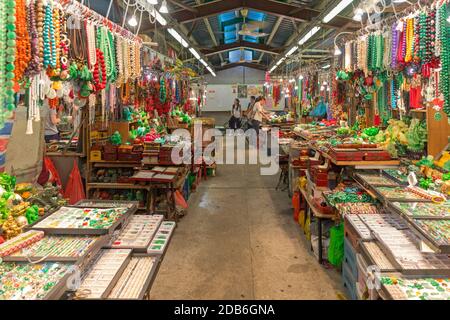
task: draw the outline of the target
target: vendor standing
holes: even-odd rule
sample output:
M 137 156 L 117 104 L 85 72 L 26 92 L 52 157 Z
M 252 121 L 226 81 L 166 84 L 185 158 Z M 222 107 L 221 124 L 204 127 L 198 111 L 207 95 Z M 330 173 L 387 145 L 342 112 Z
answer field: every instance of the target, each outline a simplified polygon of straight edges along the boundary
M 235 101 L 232 108 L 232 113 L 230 121 L 230 127 L 231 129 L 236 130 L 240 128 L 242 113 L 242 108 L 239 99 L 235 99 Z
M 46 110 L 45 127 L 45 143 L 49 143 L 53 141 L 58 141 L 61 139 L 59 131 L 57 127 L 57 126 L 61 121 L 62 120 L 58 117 L 58 113 L 57 110 L 50 107 L 49 106 L 47 102 L 45 102 L 44 106 L 45 112 Z
M 259 135 L 260 126 L 264 119 L 265 119 L 270 122 L 270 117 L 268 113 L 265 111 L 264 106 L 266 105 L 266 101 L 265 97 L 261 96 L 261 97 L 257 98 L 255 104 L 253 108 L 253 114 L 252 125 L 253 127 L 256 131 L 257 135 Z

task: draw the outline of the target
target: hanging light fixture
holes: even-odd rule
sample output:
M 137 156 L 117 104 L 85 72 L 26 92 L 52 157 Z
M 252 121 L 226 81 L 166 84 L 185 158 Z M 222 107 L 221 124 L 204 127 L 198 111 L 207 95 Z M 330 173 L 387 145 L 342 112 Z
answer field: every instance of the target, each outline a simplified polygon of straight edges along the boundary
M 148 3 L 152 5 L 154 5 L 158 4 L 158 0 L 147 0 Z
M 342 54 L 342 52 L 337 45 L 335 45 L 335 49 L 334 54 L 336 56 L 338 56 Z
M 169 13 L 166 0 L 163 0 L 161 6 L 159 10 L 159 12 L 167 14 L 168 13 Z
M 362 18 L 364 14 L 364 10 L 361 8 L 357 8 L 354 12 L 353 20 L 359 22 L 363 21 L 362 20 Z
M 136 17 L 133 13 L 133 16 L 128 20 L 128 24 L 132 27 L 136 27 L 138 24 L 138 22 Z

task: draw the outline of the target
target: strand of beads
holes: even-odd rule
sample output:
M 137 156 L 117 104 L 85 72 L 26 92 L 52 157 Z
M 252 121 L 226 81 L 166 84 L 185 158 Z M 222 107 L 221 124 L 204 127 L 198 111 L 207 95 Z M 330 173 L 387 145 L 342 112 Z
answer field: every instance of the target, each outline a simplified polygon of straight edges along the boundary
M 60 57 L 59 59 L 60 67 L 62 71 L 60 75 L 61 79 L 67 79 L 68 75 L 69 61 L 68 57 L 71 43 L 68 37 L 67 28 L 66 18 L 63 12 L 61 10 L 60 15 L 60 42 L 56 43 L 59 45 L 60 49 Z
M 418 56 L 420 60 L 420 61 L 424 61 L 425 57 L 426 47 L 426 17 L 425 13 L 421 12 L 419 16 L 419 32 L 420 36 L 418 37 L 420 38 L 419 43 L 419 49 Z
M 5 98 L 7 110 L 12 111 L 15 109 L 15 101 L 14 82 L 15 74 L 14 74 L 16 55 L 16 28 L 15 24 L 16 20 L 16 2 L 13 0 L 9 0 L 5 2 L 6 21 L 7 25 L 6 26 L 7 31 L 6 34 L 6 73 L 5 94 Z
M 21 81 L 27 68 L 31 58 L 30 51 L 31 51 L 31 47 L 29 34 L 27 28 L 27 22 L 26 5 L 25 0 L 16 0 L 16 56 L 17 58 L 15 62 L 15 81 Z
M 397 67 L 397 59 L 398 45 L 399 35 L 397 30 L 397 26 L 395 23 L 392 27 L 392 36 L 391 55 L 391 67 L 394 71 Z
M 130 55 L 130 70 L 131 70 L 130 74 L 130 78 L 133 80 L 134 80 L 138 77 L 136 76 L 135 53 L 134 46 L 132 43 L 129 47 Z
M 403 60 L 407 63 L 408 63 L 412 61 L 412 51 L 414 43 L 414 19 L 407 19 L 406 36 L 405 47 L 406 45 L 405 59 Z
M 100 49 L 96 49 L 96 60 L 97 62 L 94 68 L 93 76 L 94 78 L 94 83 L 96 91 L 100 91 L 106 88 L 107 80 L 107 75 L 105 62 L 103 53 Z
M 122 49 L 123 53 L 124 71 L 124 83 L 127 84 L 130 78 L 130 56 L 129 43 L 127 39 L 124 39 L 123 43 L 121 44 L 123 45 Z
M 36 2 L 33 0 L 31 0 L 28 6 L 28 25 L 30 40 L 30 45 L 31 55 L 29 64 L 25 74 L 29 77 L 31 77 L 39 73 L 40 69 L 39 44 L 39 35 L 37 27 L 36 6 Z
M 6 19 L 6 7 L 4 1 L 0 1 L 0 128 L 3 128 L 6 117 L 4 110 L 5 93 L 6 77 L 6 25 L 7 24 Z
M 385 32 L 383 36 L 384 42 L 383 62 L 383 69 L 386 70 L 389 68 L 390 62 L 390 54 L 392 49 L 391 47 L 392 43 L 391 34 L 388 30 L 387 32 Z
M 53 16 L 53 11 L 51 2 L 46 4 L 45 8 L 45 12 L 43 32 L 44 32 L 43 38 L 44 52 L 44 69 L 47 69 L 48 67 L 55 68 L 56 66 L 56 46 L 54 37 L 55 37 L 54 31 Z
M 444 110 L 448 116 L 450 114 L 450 99 L 449 95 L 450 91 L 449 86 L 450 83 L 449 78 L 449 68 L 450 64 L 449 57 L 450 50 L 449 49 L 448 30 L 446 21 L 447 13 L 447 5 L 443 4 L 439 9 L 440 11 L 439 15 L 440 21 L 440 27 L 441 57 L 441 62 L 442 66 L 440 74 L 440 91 L 443 96 L 444 100 Z
M 381 35 L 377 35 L 375 40 L 376 40 L 375 46 L 376 46 L 375 65 L 375 69 L 377 70 L 381 70 L 382 68 L 383 61 L 384 43 L 384 39 L 382 35 L 380 34 Z
M 97 61 L 96 60 L 97 55 L 96 55 L 95 34 L 95 25 L 89 21 L 86 21 L 85 24 L 86 33 L 88 49 L 88 60 L 89 68 L 92 69 L 95 67 Z
M 118 77 L 117 70 L 116 58 L 115 54 L 116 52 L 115 43 L 115 38 L 113 34 L 108 29 L 107 33 L 108 37 L 108 45 L 110 61 L 109 60 L 111 70 L 110 71 L 109 82 L 114 83 L 117 79 L 117 75 Z
M 406 23 L 402 22 L 402 28 L 403 30 L 401 36 L 402 37 L 401 42 L 401 47 L 399 53 L 399 57 L 398 61 L 403 64 L 405 60 L 406 48 Z
M 36 13 L 38 38 L 39 58 L 39 70 L 40 72 L 43 67 L 44 63 L 44 28 L 45 10 L 43 2 L 43 0 L 37 0 L 36 3 Z
M 441 49 L 440 42 L 440 15 L 439 17 L 440 12 L 437 6 L 436 7 L 434 11 L 435 13 L 435 56 L 438 57 L 440 56 Z
M 124 70 L 123 53 L 122 49 L 123 43 L 122 37 L 118 36 L 116 36 L 116 43 L 117 73 L 116 86 L 119 87 L 123 86 L 124 80 Z
M 394 77 L 391 81 L 391 108 L 393 109 L 397 109 L 397 91 L 395 78 Z
M 61 33 L 60 14 L 59 10 L 56 6 L 53 10 L 53 16 L 52 23 L 54 27 L 54 39 L 52 43 L 52 53 L 54 49 L 55 62 L 52 61 L 52 66 L 55 70 L 54 71 L 54 75 L 57 76 L 60 74 L 61 70 L 61 59 L 60 61 L 61 53 L 61 49 L 60 45 L 61 41 Z
M 435 26 L 435 20 L 436 16 L 435 15 L 435 11 L 430 11 L 428 14 L 427 25 L 427 29 L 426 34 L 427 38 L 426 45 L 426 62 L 430 62 L 432 60 L 434 52 L 435 39 L 435 31 L 436 33 Z
M 420 29 L 421 31 L 420 24 L 420 17 L 416 19 L 415 18 L 414 33 L 414 42 L 413 57 L 413 61 L 417 63 L 418 62 L 420 61 L 419 55 L 420 47 Z
M 136 43 L 135 48 L 136 52 L 135 53 L 135 64 L 136 68 L 137 78 L 141 75 L 141 51 L 142 47 L 141 43 Z

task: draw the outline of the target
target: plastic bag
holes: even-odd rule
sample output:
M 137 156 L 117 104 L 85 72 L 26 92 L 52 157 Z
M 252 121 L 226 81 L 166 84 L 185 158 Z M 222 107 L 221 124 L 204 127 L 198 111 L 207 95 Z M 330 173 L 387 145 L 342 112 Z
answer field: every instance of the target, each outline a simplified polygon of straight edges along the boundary
M 57 170 L 52 161 L 49 157 L 45 157 L 44 159 L 43 166 L 41 173 L 38 179 L 38 183 L 43 186 L 48 183 L 50 183 L 62 188 L 62 184 L 61 179 Z
M 328 260 L 333 266 L 340 267 L 342 263 L 344 256 L 344 224 L 341 223 L 339 226 L 335 226 L 330 229 L 330 242 L 328 252 Z
M 304 231 L 305 229 L 305 210 L 300 210 L 298 217 L 298 222 L 300 226 Z
M 183 196 L 179 190 L 178 189 L 175 193 L 175 197 L 176 205 L 186 210 L 187 208 L 188 210 L 188 205 L 186 201 Z
M 297 221 L 298 221 L 299 217 L 300 205 L 300 196 L 299 192 L 295 192 L 292 198 L 292 203 L 294 210 L 294 220 Z
M 70 205 L 73 205 L 80 201 L 85 199 L 86 198 L 82 181 L 80 172 L 78 166 L 77 161 L 74 161 L 74 166 L 69 178 L 64 197 L 67 199 Z

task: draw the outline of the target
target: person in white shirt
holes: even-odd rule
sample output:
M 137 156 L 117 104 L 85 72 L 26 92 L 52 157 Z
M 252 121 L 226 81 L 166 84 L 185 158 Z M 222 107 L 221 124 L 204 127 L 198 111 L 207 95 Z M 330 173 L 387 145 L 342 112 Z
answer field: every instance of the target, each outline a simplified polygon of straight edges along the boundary
M 236 130 L 240 128 L 242 113 L 242 108 L 239 99 L 235 99 L 235 101 L 232 108 L 232 113 L 230 121 L 230 128 L 234 130 Z
M 257 98 L 253 110 L 252 125 L 258 135 L 259 135 L 260 126 L 264 119 L 268 120 L 269 122 L 270 118 L 269 114 L 265 111 L 264 106 L 266 105 L 266 101 L 265 97 L 260 96 L 262 97 Z

